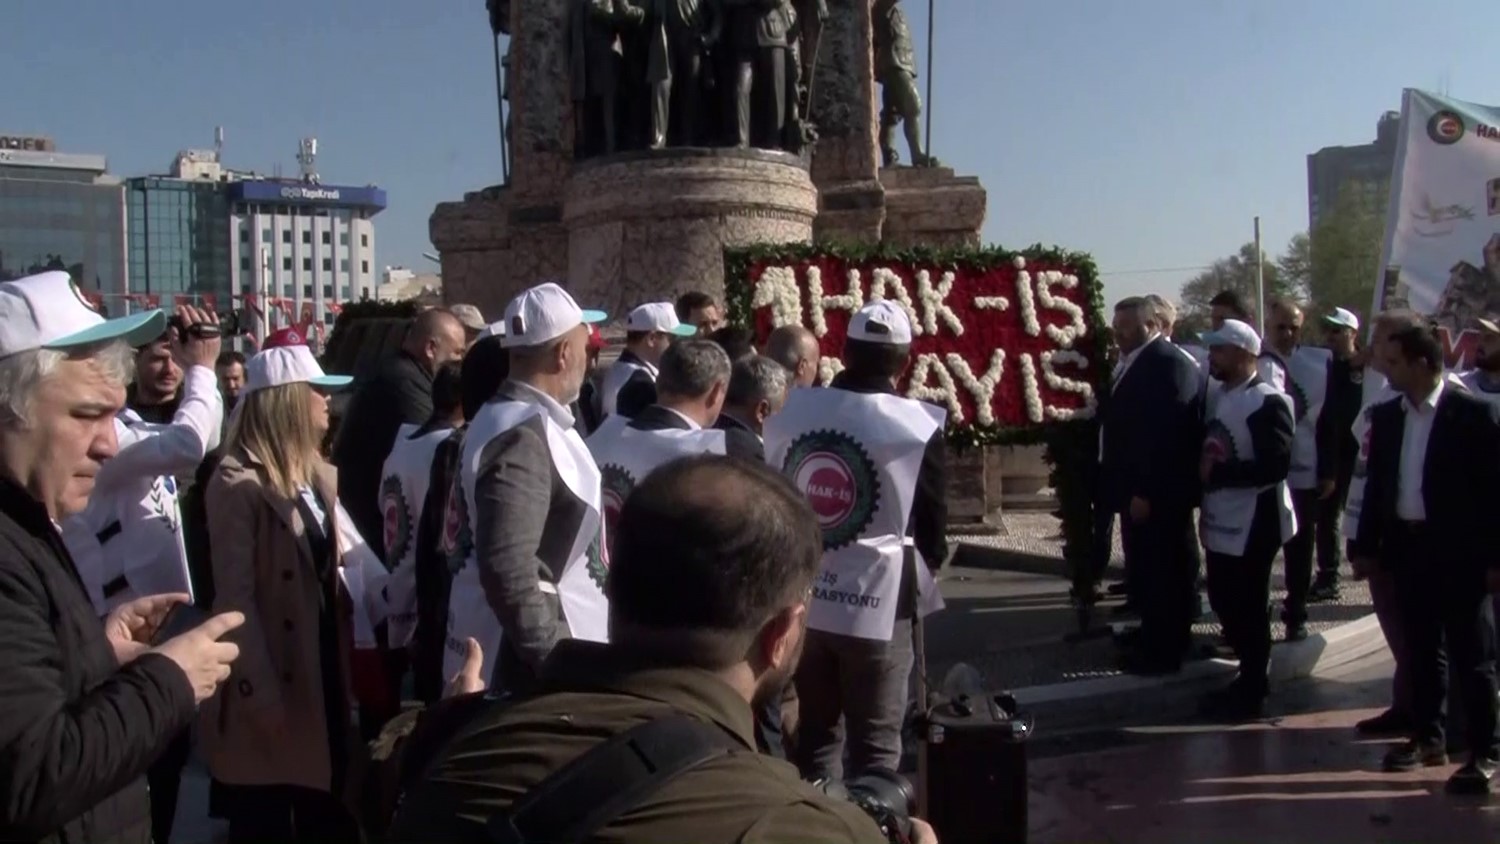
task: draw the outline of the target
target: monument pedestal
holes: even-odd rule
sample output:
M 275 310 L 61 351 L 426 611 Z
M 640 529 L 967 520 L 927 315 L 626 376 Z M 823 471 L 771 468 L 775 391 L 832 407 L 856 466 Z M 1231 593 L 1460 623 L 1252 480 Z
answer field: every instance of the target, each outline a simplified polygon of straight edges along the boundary
M 506 304 L 521 291 L 544 280 L 567 279 L 566 236 L 557 207 L 516 207 L 516 197 L 508 187 L 494 187 L 466 194 L 462 201 L 439 203 L 429 221 L 429 237 L 441 256 L 445 301 L 475 304 L 489 319 L 498 319 Z
M 884 194 L 883 242 L 898 247 L 926 246 L 933 247 L 977 247 L 980 243 L 980 233 L 985 219 L 987 194 L 977 177 L 957 176 L 950 167 L 899 167 L 881 168 L 879 175 Z
M 801 157 L 761 150 L 687 148 L 634 152 L 578 163 L 566 183 L 562 214 L 566 237 L 567 278 L 571 292 L 585 307 L 600 308 L 617 315 L 642 302 L 675 299 L 679 294 L 696 289 L 723 299 L 723 249 L 761 244 L 810 242 L 819 199 Z

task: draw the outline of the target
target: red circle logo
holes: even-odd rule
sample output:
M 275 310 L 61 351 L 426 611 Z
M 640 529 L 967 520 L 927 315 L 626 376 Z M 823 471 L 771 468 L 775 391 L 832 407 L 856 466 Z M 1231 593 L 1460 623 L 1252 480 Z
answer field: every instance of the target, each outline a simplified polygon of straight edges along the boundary
M 836 455 L 826 452 L 817 452 L 806 457 L 796 469 L 795 478 L 797 486 L 802 489 L 822 528 L 827 529 L 844 523 L 853 513 L 856 502 L 856 488 L 854 475 L 847 463 Z

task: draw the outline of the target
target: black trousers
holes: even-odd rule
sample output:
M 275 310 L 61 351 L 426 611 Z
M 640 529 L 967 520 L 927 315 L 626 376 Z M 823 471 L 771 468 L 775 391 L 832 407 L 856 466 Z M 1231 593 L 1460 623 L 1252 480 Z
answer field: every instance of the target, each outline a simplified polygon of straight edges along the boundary
M 326 792 L 295 786 L 234 786 L 225 788 L 224 815 L 229 824 L 228 842 L 234 844 L 359 844 L 361 833 L 358 825 L 336 798 Z
M 1336 481 L 1334 494 L 1330 498 L 1318 501 L 1316 511 L 1316 555 L 1318 576 L 1328 581 L 1337 581 L 1344 548 L 1344 538 L 1342 534 L 1342 519 L 1349 491 L 1351 472 L 1340 467 L 1340 474 Z
M 1149 659 L 1173 664 L 1180 663 L 1191 642 L 1191 627 L 1197 600 L 1196 583 L 1199 567 L 1198 544 L 1194 534 L 1191 509 L 1156 507 L 1144 522 L 1137 523 L 1126 513 L 1119 516 L 1127 568 L 1127 582 L 1129 593 L 1141 616 L 1140 645 L 1142 655 Z
M 179 796 L 182 772 L 188 760 L 191 749 L 191 729 L 180 733 L 167 747 L 147 771 L 153 840 L 157 842 L 170 842 Z
M 1307 617 L 1307 602 L 1312 583 L 1314 549 L 1318 508 L 1318 494 L 1316 489 L 1301 490 L 1293 489 L 1291 493 L 1297 524 L 1297 533 L 1284 546 L 1286 594 L 1282 618 L 1288 625 L 1305 624 Z
M 1443 743 L 1450 672 L 1462 702 L 1466 724 L 1466 745 L 1472 754 L 1500 760 L 1500 734 L 1496 734 L 1500 716 L 1496 672 L 1496 626 L 1494 601 L 1485 589 L 1483 567 L 1467 560 L 1432 560 L 1433 544 L 1424 527 L 1401 524 L 1391 530 L 1386 549 L 1396 583 L 1397 603 L 1404 630 L 1407 667 L 1412 685 L 1415 739 Z
M 1280 544 L 1280 530 L 1273 492 L 1259 497 L 1244 553 L 1238 557 L 1211 551 L 1207 553 L 1207 587 L 1210 604 L 1220 623 L 1225 638 L 1239 659 L 1239 679 L 1255 690 L 1263 692 L 1267 689 L 1271 638 L 1269 607 L 1270 579 L 1273 560 Z

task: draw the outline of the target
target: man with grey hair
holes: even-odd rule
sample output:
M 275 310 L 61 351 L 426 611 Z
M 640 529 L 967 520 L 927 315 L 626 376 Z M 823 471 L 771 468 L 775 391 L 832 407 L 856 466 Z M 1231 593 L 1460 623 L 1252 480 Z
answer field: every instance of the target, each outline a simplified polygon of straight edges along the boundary
M 1178 315 L 1176 307 L 1169 299 L 1154 293 L 1143 297 L 1157 332 L 1193 363 L 1195 367 L 1203 368 L 1207 360 L 1207 351 L 1203 350 L 1201 359 L 1190 349 L 1178 344 L 1173 338 Z
M 734 362 L 723 409 L 714 427 L 725 432 L 727 453 L 731 456 L 758 461 L 765 460 L 762 436 L 765 421 L 780 410 L 786 399 L 790 374 L 786 368 L 768 357 L 755 355 Z
M 197 707 L 229 677 L 237 646 L 217 640 L 244 622 L 241 613 L 224 613 L 157 645 L 171 609 L 189 598 L 181 594 L 146 597 L 116 607 L 101 623 L 58 531 L 59 521 L 84 509 L 102 464 L 116 453 L 115 414 L 123 407 L 133 348 L 162 334 L 166 319 L 159 310 L 108 321 L 92 310 L 66 273 L 50 272 L 0 284 L 0 642 L 0 760 L 0 840 L 64 840 L 147 843 L 151 840 L 149 805 L 144 775 L 153 761 L 195 717 Z
M 784 325 L 773 330 L 767 340 L 764 354 L 779 363 L 791 373 L 793 386 L 809 387 L 814 385 L 818 379 L 821 360 L 821 351 L 816 338 L 811 331 L 800 325 Z
M 607 418 L 598 431 L 589 438 L 588 445 L 601 472 L 606 534 L 611 530 L 628 493 L 657 467 L 679 457 L 704 453 L 725 454 L 725 432 L 710 428 L 720 415 L 729 386 L 731 365 L 727 352 L 713 340 L 696 338 L 681 340 L 671 345 L 661 357 L 656 382 L 657 403 L 642 409 L 632 420 L 618 414 Z

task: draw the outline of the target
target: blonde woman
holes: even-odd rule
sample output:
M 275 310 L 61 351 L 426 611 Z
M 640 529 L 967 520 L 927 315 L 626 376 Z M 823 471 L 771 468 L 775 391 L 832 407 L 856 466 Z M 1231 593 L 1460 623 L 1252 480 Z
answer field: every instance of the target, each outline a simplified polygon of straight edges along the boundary
M 306 345 L 263 350 L 246 364 L 246 380 L 227 435 L 225 455 L 206 491 L 217 609 L 242 611 L 247 621 L 234 638 L 242 654 L 228 683 L 202 710 L 200 728 L 208 763 L 216 784 L 215 807 L 229 822 L 231 842 L 357 842 L 359 832 L 344 804 L 350 766 L 360 746 L 351 729 L 349 667 L 353 603 L 341 583 L 336 471 L 320 456 L 319 446 L 329 429 L 328 391 L 347 385 L 349 377 L 325 375 Z

